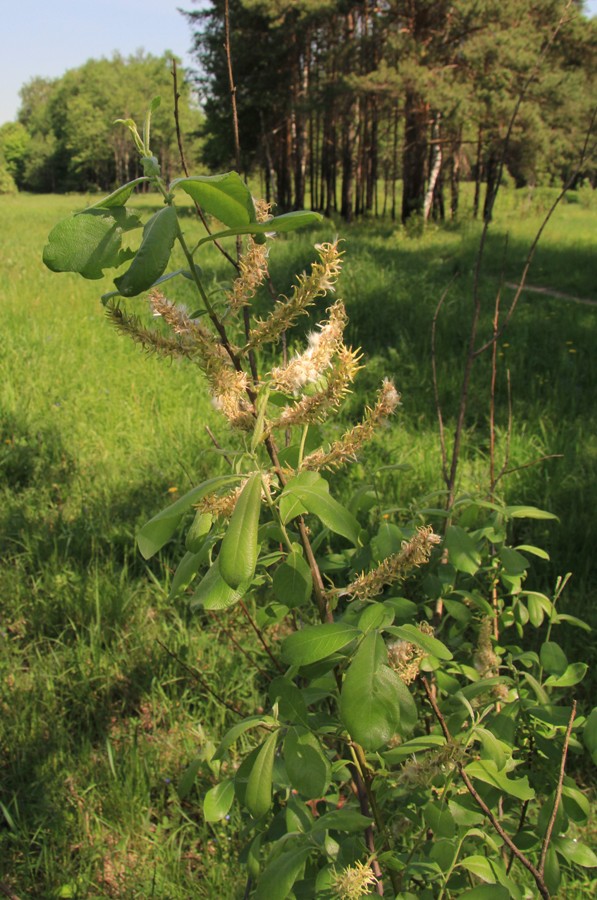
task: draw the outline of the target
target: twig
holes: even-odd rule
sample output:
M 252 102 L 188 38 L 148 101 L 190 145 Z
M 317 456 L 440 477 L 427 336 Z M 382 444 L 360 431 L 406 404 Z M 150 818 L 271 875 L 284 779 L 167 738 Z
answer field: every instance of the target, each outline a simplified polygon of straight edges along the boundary
M 285 672 L 284 668 L 275 657 L 265 639 L 261 630 L 254 621 L 242 598 L 239 603 L 239 604 L 244 614 L 257 636 L 265 651 L 280 673 L 281 672 Z
M 528 810 L 530 800 L 525 800 L 522 806 L 517 829 L 516 834 L 519 834 L 522 830 L 526 819 L 526 815 Z M 510 851 L 509 859 L 506 870 L 506 874 L 509 875 L 514 861 L 514 854 Z
M 220 696 L 210 685 L 198 670 L 194 667 L 190 666 L 169 648 L 159 639 L 156 638 L 156 643 L 173 659 L 199 682 L 205 691 L 215 699 L 219 703 L 237 715 L 244 717 L 242 711 L 237 708 Z
M 477 804 L 487 817 L 495 830 L 514 856 L 530 873 L 534 879 L 541 897 L 548 900 L 550 896 L 541 871 L 519 850 L 494 814 L 476 790 L 461 761 L 456 761 L 456 767 L 468 791 Z M 447 741 L 452 743 L 452 737 L 445 720 L 440 710 L 430 686 L 426 678 L 422 676 L 422 683 L 437 720 Z
M 252 656 L 230 632 L 219 620 L 216 612 L 210 612 L 211 617 L 220 629 L 237 649 L 259 673 L 263 677 L 271 680 L 271 675 L 264 671 L 254 659 Z
M 574 700 L 572 704 L 572 708 L 564 740 L 562 751 L 559 776 L 554 799 L 554 806 L 548 824 L 542 846 L 538 870 L 542 877 L 545 869 L 546 858 L 561 798 L 565 771 L 566 759 L 573 725 L 576 714 L 576 701 Z
M 224 7 L 224 20 L 225 40 L 224 47 L 226 55 L 227 66 L 232 114 L 232 120 L 236 167 L 237 171 L 240 175 L 241 165 L 241 159 L 239 129 L 236 99 L 236 88 L 233 75 L 230 36 L 229 0 L 225 0 Z
M 510 475 L 518 471 L 538 465 L 547 460 L 552 459 L 563 458 L 564 454 L 546 454 L 536 459 L 512 468 L 504 470 L 499 477 Z
M 228 455 L 223 451 L 223 449 L 217 440 L 210 427 L 206 424 L 205 429 L 215 447 L 222 453 L 223 457 L 229 466 L 232 468 L 232 461 Z

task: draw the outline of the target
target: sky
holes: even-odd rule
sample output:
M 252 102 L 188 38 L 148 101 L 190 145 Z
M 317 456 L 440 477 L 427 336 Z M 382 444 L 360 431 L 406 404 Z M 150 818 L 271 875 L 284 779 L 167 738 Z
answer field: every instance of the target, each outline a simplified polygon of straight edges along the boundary
M 126 56 L 142 49 L 155 55 L 160 55 L 169 49 L 188 65 L 192 63 L 190 57 L 191 33 L 188 23 L 178 10 L 198 8 L 191 0 L 12 0 L 2 14 L 3 36 L 0 69 L 0 124 L 15 119 L 20 104 L 19 93 L 21 86 L 36 76 L 52 78 L 61 76 L 66 70 L 78 67 L 91 58 L 110 57 L 115 50 Z M 587 0 L 586 9 L 589 15 L 597 15 L 597 0 Z
M 171 51 L 185 63 L 190 66 L 191 31 L 186 19 L 176 8 L 191 10 L 199 7 L 190 0 L 12 0 L 2 11 L 2 54 L 0 58 L 0 124 L 15 120 L 20 103 L 19 92 L 21 86 L 35 76 L 52 78 L 61 76 L 69 69 L 76 68 L 91 58 L 111 57 L 115 50 L 126 56 L 140 49 L 159 56 L 167 50 Z

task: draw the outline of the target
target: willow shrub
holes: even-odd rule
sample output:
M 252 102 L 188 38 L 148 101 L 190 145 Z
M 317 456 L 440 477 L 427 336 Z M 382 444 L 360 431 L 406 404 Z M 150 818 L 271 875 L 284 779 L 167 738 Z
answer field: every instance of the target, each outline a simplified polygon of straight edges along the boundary
M 561 865 L 595 866 L 597 858 L 588 847 L 566 835 L 570 824 L 587 822 L 589 802 L 564 769 L 568 752 L 597 752 L 597 709 L 587 718 L 578 714 L 570 692 L 588 670 L 584 663 L 569 663 L 556 638 L 559 623 L 586 627 L 558 610 L 564 578 L 550 597 L 524 586 L 531 559 L 547 557 L 542 547 L 512 541 L 523 520 L 550 518 L 546 511 L 462 496 L 450 511 L 421 510 L 409 522 L 392 520 L 373 484 L 363 485 L 346 504 L 334 497 L 328 474 L 351 463 L 392 416 L 400 400 L 394 385 L 386 379 L 360 421 L 330 442 L 323 442 L 320 426 L 334 417 L 360 368 L 360 354 L 343 343 L 347 315 L 342 300 L 329 300 L 343 261 L 337 242 L 318 245 L 316 259 L 262 319 L 254 315 L 251 302 L 267 278 L 267 257 L 274 236 L 318 221 L 317 213 L 299 212 L 271 217 L 236 173 L 180 178 L 166 186 L 149 147 L 150 114 L 142 135 L 129 120 L 146 175 L 54 226 L 43 256 L 53 271 L 73 271 L 92 279 L 131 260 L 103 301 L 113 324 L 148 350 L 201 367 L 214 403 L 228 422 L 236 448 L 222 456 L 230 467 L 187 493 L 148 522 L 137 535 L 139 550 L 148 559 L 184 529 L 187 547 L 173 578 L 171 596 L 184 595 L 198 616 L 239 606 L 258 632 L 270 663 L 265 711 L 232 709 L 235 720 L 203 766 L 214 782 L 203 798 L 203 816 L 215 824 L 237 803 L 243 812 L 248 893 L 257 898 L 316 897 L 354 898 L 373 893 L 404 897 L 521 898 L 529 886 L 545 898 L 559 889 Z M 206 291 L 198 261 L 205 243 L 247 235 L 231 289 L 216 299 Z M 224 226 L 188 246 L 175 202 L 183 195 Z M 144 223 L 126 204 L 137 186 L 147 183 L 163 196 L 164 206 Z M 289 357 L 282 336 L 306 321 L 318 302 L 329 302 L 325 318 Z M 196 310 L 188 310 L 166 297 L 169 279 L 188 278 L 196 292 Z M 145 294 L 154 325 L 128 310 L 124 299 Z M 185 255 L 186 267 L 166 272 L 176 243 Z M 138 249 L 127 249 L 122 236 L 143 226 Z M 199 767 L 196 762 L 180 784 L 181 795 L 189 791 Z M 441 539 L 426 522 L 429 516 L 442 523 Z

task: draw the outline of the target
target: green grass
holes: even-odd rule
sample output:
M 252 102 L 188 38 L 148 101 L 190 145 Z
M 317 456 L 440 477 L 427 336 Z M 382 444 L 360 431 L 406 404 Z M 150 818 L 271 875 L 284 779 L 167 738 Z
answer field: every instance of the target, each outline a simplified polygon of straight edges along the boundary
M 233 718 L 204 688 L 205 679 L 223 699 L 251 708 L 261 688 L 255 676 L 239 665 L 227 634 L 213 620 L 190 618 L 182 603 L 167 601 L 168 580 L 182 548 L 175 543 L 158 559 L 145 564 L 134 550 L 134 531 L 142 521 L 221 464 L 204 430 L 209 423 L 225 446 L 229 436 L 210 405 L 200 375 L 188 366 L 147 358 L 109 327 L 97 299 L 111 284 L 49 274 L 40 261 L 47 232 L 60 217 L 84 204 L 84 198 L 19 196 L 1 198 L 0 377 L 0 710 L 0 773 L 4 822 L 0 827 L 0 880 L 22 897 L 242 897 L 242 878 L 234 861 L 242 846 L 233 821 L 212 828 L 201 821 L 199 797 L 212 778 L 208 766 L 200 766 L 197 786 L 181 800 L 175 788 L 185 770 Z M 453 421 L 471 306 L 472 277 L 481 226 L 466 220 L 457 226 L 430 229 L 417 239 L 390 222 L 357 224 L 349 228 L 328 222 L 313 232 L 277 242 L 271 254 L 272 277 L 284 292 L 291 272 L 313 258 L 312 243 L 343 233 L 347 263 L 338 292 L 347 302 L 351 343 L 362 347 L 370 363 L 343 415 L 355 419 L 384 376 L 393 376 L 404 397 L 400 414 L 363 460 L 337 479 L 342 491 L 369 478 L 379 465 L 401 464 L 402 468 L 382 481 L 386 506 L 401 509 L 438 500 L 442 487 L 430 361 L 430 330 L 435 307 L 447 284 L 451 284 L 438 324 L 437 347 L 441 400 L 448 427 Z M 505 369 L 511 372 L 513 420 L 508 467 L 522 467 L 499 486 L 510 502 L 532 503 L 555 512 L 561 521 L 537 527 L 532 535 L 553 557 L 533 575 L 539 585 L 552 585 L 557 574 L 573 571 L 566 609 L 597 624 L 594 586 L 597 582 L 594 511 L 597 505 L 596 308 L 538 294 L 525 294 L 501 345 L 497 400 L 498 454 L 505 453 L 508 411 Z M 561 206 L 546 232 L 529 277 L 531 284 L 597 301 L 595 270 L 597 203 L 583 193 Z M 552 191 L 502 193 L 488 243 L 482 285 L 484 309 L 482 331 L 487 336 L 499 281 L 514 281 Z M 476 366 L 461 469 L 461 489 L 486 490 L 488 363 L 482 358 Z M 595 637 L 569 629 L 565 636 L 569 657 L 596 661 Z M 223 625 L 257 656 L 261 652 L 246 624 L 230 615 Z M 218 282 L 230 276 L 213 253 L 205 261 L 206 278 L 217 299 Z M 565 897 L 583 896 L 587 884 L 569 882 Z M 177 299 L 193 303 L 186 283 L 172 287 Z M 594 675 L 579 699 L 592 703 Z M 512 293 L 503 288 L 503 307 Z M 189 215 L 186 231 L 197 228 Z M 551 453 L 563 456 L 537 463 Z

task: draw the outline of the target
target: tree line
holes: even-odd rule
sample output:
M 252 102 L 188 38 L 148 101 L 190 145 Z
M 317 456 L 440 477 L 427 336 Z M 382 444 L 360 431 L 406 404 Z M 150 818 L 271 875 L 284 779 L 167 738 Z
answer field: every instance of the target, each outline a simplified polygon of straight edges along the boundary
M 596 23 L 583 16 L 582 3 L 563 0 L 309 0 L 214 0 L 186 13 L 194 33 L 194 50 L 201 69 L 199 83 L 205 115 L 203 155 L 213 168 L 234 164 L 228 60 L 224 51 L 227 14 L 244 172 L 261 172 L 267 198 L 285 210 L 309 205 L 326 213 L 338 212 L 347 220 L 363 214 L 387 214 L 407 220 L 412 214 L 440 217 L 457 214 L 461 179 L 475 181 L 475 209 L 490 217 L 504 140 L 519 96 L 526 92 L 510 134 L 505 164 L 516 185 L 563 182 L 574 169 L 595 99 Z M 595 181 L 595 164 L 587 163 L 579 176 Z M 404 186 L 399 201 L 398 181 Z
M 128 129 L 113 125 L 116 118 L 133 118 L 141 122 L 153 96 L 161 96 L 161 104 L 153 115 L 152 150 L 160 159 L 167 177 L 179 175 L 178 149 L 173 111 L 172 54 L 166 53 L 160 57 L 140 52 L 127 58 L 115 53 L 111 59 L 91 60 L 55 79 L 35 77 L 20 89 L 21 104 L 16 122 L 7 123 L 0 127 L 0 192 L 15 188 L 39 192 L 110 190 L 115 184 L 130 180 L 140 175 L 138 156 Z M 183 71 L 179 70 L 180 122 L 190 154 L 197 154 L 197 136 L 201 115 L 192 102 L 192 91 Z

